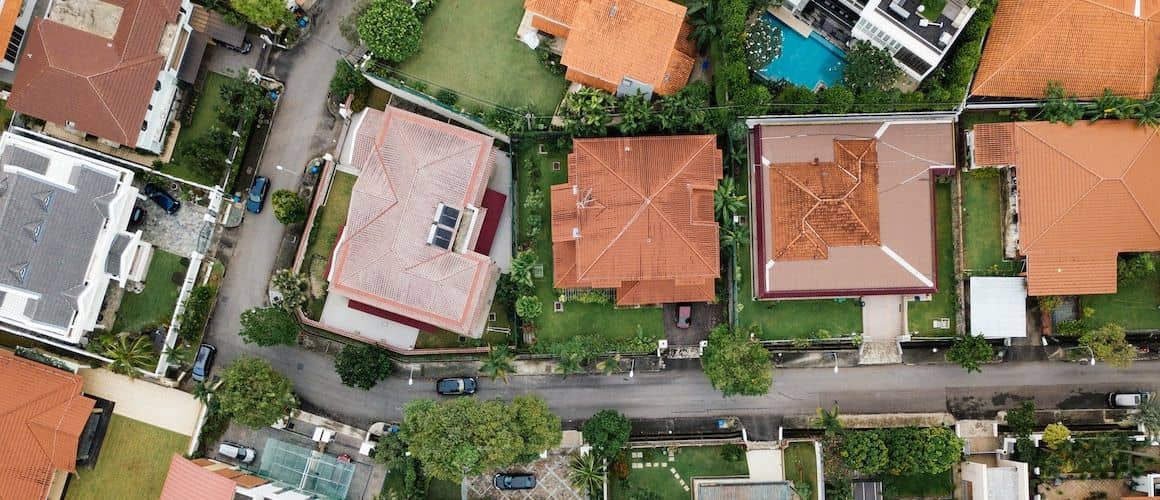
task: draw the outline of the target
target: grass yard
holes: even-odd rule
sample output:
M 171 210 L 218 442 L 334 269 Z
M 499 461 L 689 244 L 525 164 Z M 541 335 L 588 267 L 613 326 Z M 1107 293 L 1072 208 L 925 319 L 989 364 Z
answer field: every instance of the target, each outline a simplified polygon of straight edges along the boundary
M 523 0 L 442 0 L 424 23 L 420 51 L 397 68 L 409 78 L 422 80 L 434 87 L 447 87 L 460 95 L 459 105 L 465 107 L 473 103 L 471 97 L 509 107 L 517 107 L 531 104 L 538 113 L 551 113 L 560 101 L 566 86 L 563 77 L 551 74 L 541 66 L 534 51 L 516 39 L 516 32 L 524 12 Z M 429 87 L 428 92 L 433 95 L 438 89 Z
M 690 498 L 690 493 L 686 491 L 670 471 L 673 467 L 690 488 L 694 477 L 710 477 L 743 476 L 748 475 L 748 467 L 744 458 L 735 462 L 726 461 L 722 455 L 723 446 L 709 446 L 707 447 L 681 447 L 676 453 L 674 462 L 667 463 L 667 449 L 659 448 L 632 451 L 644 451 L 644 459 L 631 459 L 637 462 L 661 462 L 663 467 L 631 469 L 628 478 L 624 481 L 610 480 L 609 489 L 610 497 L 615 499 L 628 498 L 628 492 L 639 491 L 651 491 L 656 495 L 652 498 L 675 499 Z
M 141 498 L 158 498 L 166 478 L 171 457 L 174 453 L 185 454 L 190 441 L 189 437 L 114 414 L 94 470 L 79 469 L 75 477 L 69 479 L 66 500 L 95 500 Z
M 1007 267 L 1009 264 L 1004 262 L 1003 257 L 1002 219 L 1003 211 L 1002 179 L 998 176 L 979 173 L 983 171 L 972 171 L 961 176 L 963 199 L 963 240 L 965 256 L 965 271 L 972 274 L 984 274 Z
M 209 72 L 206 77 L 203 85 L 198 94 L 196 105 L 188 125 L 183 125 L 176 141 L 175 150 L 179 150 L 183 145 L 207 133 L 218 121 L 218 109 L 222 102 L 220 89 L 231 77 L 217 73 Z M 190 167 L 174 162 L 167 165 L 164 169 L 166 173 L 206 185 L 213 185 L 220 181 L 219 175 L 215 175 L 202 170 Z
M 908 312 L 908 330 L 923 335 L 947 336 L 955 332 L 956 293 L 954 274 L 954 246 L 953 241 L 951 184 L 936 184 L 935 202 L 937 239 L 937 284 L 939 292 L 933 295 L 931 301 L 923 302 L 910 302 Z M 932 321 L 938 318 L 951 318 L 950 329 L 935 329 Z
M 933 497 L 942 498 L 952 496 L 955 489 L 951 470 L 939 474 L 904 476 L 893 476 L 887 475 L 882 478 L 883 486 L 883 496 L 887 499 L 922 497 Z
M 796 486 L 803 484 L 809 484 L 812 496 L 801 500 L 811 500 L 818 499 L 819 489 L 816 483 L 817 473 L 816 451 L 812 442 L 793 442 L 783 451 L 783 466 L 786 480 L 793 481 Z
M 139 332 L 149 327 L 169 322 L 176 304 L 181 285 L 188 267 L 182 264 L 180 256 L 156 249 L 152 257 L 146 279 L 144 290 L 139 294 L 125 292 L 113 328 L 113 332 Z
M 461 484 L 437 479 L 434 479 L 429 482 L 426 498 L 430 500 L 441 500 L 461 498 Z
M 304 259 L 303 268 L 308 270 L 312 278 L 324 280 L 328 262 L 337 239 L 339 231 L 346 222 L 353 188 L 357 176 L 343 172 L 336 172 L 330 185 L 328 197 L 324 206 L 319 207 L 311 233 Z M 306 306 L 306 312 L 312 318 L 316 319 L 320 317 L 325 301 L 325 296 L 317 299 L 311 299 Z
M 1116 322 L 1128 330 L 1145 330 L 1160 329 L 1160 281 L 1153 276 L 1145 279 L 1118 285 L 1118 293 L 1110 295 L 1086 295 L 1080 297 L 1081 305 L 1096 310 L 1092 320 L 1097 326 L 1112 322 Z
M 544 223 L 535 241 L 535 250 L 543 267 L 543 278 L 536 279 L 537 293 L 543 304 L 544 313 L 536 320 L 538 344 L 550 344 L 564 342 L 580 334 L 600 335 L 613 342 L 636 339 L 638 330 L 646 337 L 654 339 L 663 338 L 663 313 L 660 307 L 650 307 L 635 309 L 616 309 L 611 305 L 570 302 L 564 304 L 564 311 L 559 313 L 553 312 L 553 304 L 559 297 L 553 286 L 553 269 L 550 219 L 550 185 L 567 182 L 566 153 L 539 155 L 536 150 L 536 144 L 528 144 L 517 156 L 515 167 L 521 169 L 518 187 L 521 199 L 518 206 L 521 238 L 525 233 L 530 214 L 538 213 Z M 523 158 L 532 158 L 541 172 L 538 187 L 544 194 L 545 201 L 541 206 L 530 209 L 523 206 L 522 199 L 533 189 L 533 183 L 523 169 Z M 560 170 L 552 171 L 552 163 L 559 161 L 561 166 Z

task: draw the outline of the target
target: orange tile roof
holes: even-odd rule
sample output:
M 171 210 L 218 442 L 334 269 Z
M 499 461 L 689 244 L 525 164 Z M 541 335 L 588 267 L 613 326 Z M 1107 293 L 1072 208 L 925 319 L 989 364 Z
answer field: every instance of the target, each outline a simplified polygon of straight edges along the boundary
M 7 44 L 12 37 L 12 34 L 22 8 L 23 0 L 4 0 L 3 5 L 0 9 L 0 40 Z
M 1019 251 L 1027 258 L 1029 295 L 1111 294 L 1117 291 L 1117 253 L 1160 250 L 1160 199 L 1154 195 L 1160 190 L 1160 169 L 1154 168 L 1160 161 L 1160 140 L 1156 129 L 1136 126 L 1135 122 L 1105 120 L 1094 123 L 1080 122 L 1072 126 L 1042 122 L 997 123 L 976 126 L 975 156 L 997 157 L 996 149 L 1006 149 L 1019 179 Z M 1010 141 L 994 140 L 1005 136 L 1010 136 Z
M 75 471 L 76 455 L 79 439 L 96 402 L 82 395 L 83 380 L 77 375 L 17 357 L 8 351 L 0 350 L 0 460 L 0 497 L 5 500 L 42 499 L 46 496 L 55 470 Z
M 554 285 L 558 288 L 618 288 L 617 306 L 712 300 L 715 296 L 714 280 L 720 275 L 718 230 L 713 211 L 713 191 L 722 176 L 722 155 L 712 135 L 689 136 L 576 139 L 568 159 L 568 183 L 553 186 L 551 191 Z
M 170 467 L 159 500 L 233 500 L 235 492 L 235 482 L 206 469 L 196 463 L 174 454 L 171 459 Z
M 691 30 L 685 20 L 686 7 L 667 0 L 525 0 L 525 8 L 537 16 L 553 20 L 551 24 L 533 19 L 533 27 L 568 39 L 560 61 L 569 69 L 565 77 L 570 80 L 614 93 L 625 77 L 652 85 L 655 92 L 664 95 L 675 93 L 686 85 L 692 72 L 694 48 L 687 38 Z
M 1136 0 L 1003 0 L 998 6 L 972 87 L 972 95 L 983 96 L 1041 98 L 1049 81 L 1059 81 L 1067 91 L 1082 97 L 1097 96 L 1107 87 L 1120 95 L 1141 95 L 1150 92 L 1160 66 L 1160 0 L 1139 0 L 1140 16 L 1135 15 Z
M 491 137 L 388 106 L 386 113 L 368 108 L 353 129 L 351 165 L 362 170 L 353 188 L 347 223 L 333 256 L 331 290 L 372 306 L 463 335 L 481 336 L 499 273 L 497 264 L 488 256 L 469 250 L 457 252 L 426 243 L 439 202 L 462 211 L 457 235 L 477 230 L 485 215 L 480 213 L 473 225 L 467 206 L 480 207 L 495 163 Z

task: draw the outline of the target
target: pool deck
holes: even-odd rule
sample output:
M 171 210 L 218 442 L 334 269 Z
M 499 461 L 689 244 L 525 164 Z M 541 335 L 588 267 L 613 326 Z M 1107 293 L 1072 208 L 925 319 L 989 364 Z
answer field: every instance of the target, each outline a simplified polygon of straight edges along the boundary
M 767 9 L 770 14 L 776 17 L 792 29 L 804 37 L 808 39 L 813 32 L 812 26 L 796 17 L 788 10 L 781 6 L 777 7 L 771 7 Z

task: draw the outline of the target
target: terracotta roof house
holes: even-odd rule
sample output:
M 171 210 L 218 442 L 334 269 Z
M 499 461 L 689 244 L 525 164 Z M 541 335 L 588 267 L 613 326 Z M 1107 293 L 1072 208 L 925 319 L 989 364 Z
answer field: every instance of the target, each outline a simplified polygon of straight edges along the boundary
M 1018 252 L 1027 259 L 1028 296 L 1110 294 L 1117 292 L 1117 255 L 1122 252 L 1148 252 L 1160 250 L 1160 202 L 1155 195 L 1160 189 L 1160 139 L 1155 128 L 1138 126 L 1134 121 L 1103 120 L 1094 123 L 1078 122 L 1071 126 L 1046 122 L 1025 122 L 978 125 L 973 130 L 973 158 L 975 166 L 1012 167 L 1017 175 Z
M 971 91 L 972 96 L 1042 98 L 1049 81 L 1059 81 L 1067 91 L 1082 97 L 1096 97 L 1107 87 L 1118 95 L 1141 96 L 1150 93 L 1160 65 L 1160 2 L 1153 0 L 1016 0 L 1000 2 L 987 38 Z
M 175 453 L 171 458 L 169 470 L 159 500 L 234 500 L 236 483 L 223 475 L 216 474 L 200 465 Z M 201 461 L 208 462 L 206 458 Z
M 933 205 L 934 177 L 953 171 L 955 159 L 953 115 L 935 114 L 753 119 L 747 122 L 752 134 L 750 197 L 753 283 L 755 299 L 772 299 L 927 294 L 937 291 Z
M 138 191 L 132 184 L 133 172 L 90 156 L 42 142 L 33 138 L 6 132 L 0 138 L 0 328 L 38 335 L 75 344 L 96 327 L 106 292 L 112 282 L 122 287 L 129 281 L 144 281 L 153 247 L 142 240 L 140 231 L 129 232 L 127 228 Z
M 340 155 L 340 162 L 360 171 L 350 201 L 349 215 L 333 253 L 329 278 L 331 294 L 349 300 L 348 307 L 426 331 L 440 329 L 478 338 L 485 328 L 499 273 L 495 260 L 480 251 L 480 241 L 493 237 L 483 230 L 490 213 L 484 206 L 495 161 L 492 138 L 442 122 L 390 107 L 384 112 L 368 108 L 352 122 L 352 130 Z
M 50 491 L 59 491 L 68 472 L 75 472 L 78 446 L 84 429 L 96 402 L 82 394 L 83 381 L 80 376 L 42 364 L 17 357 L 8 351 L 0 350 L 0 437 L 0 496 L 6 500 L 42 500 L 50 496 Z
M 636 93 L 670 95 L 687 85 L 694 64 L 695 48 L 688 38 L 691 29 L 685 21 L 686 7 L 668 0 L 525 0 L 526 15 L 520 33 L 535 30 L 565 40 L 560 62 L 568 68 L 565 77 L 570 81 L 620 95 Z
M 0 69 L 12 71 L 15 67 L 25 39 L 26 32 L 33 16 L 33 12 L 38 0 L 0 0 L 0 41 L 6 41 L 4 55 L 0 62 Z
M 562 289 L 588 288 L 615 289 L 617 306 L 647 305 L 678 302 L 708 302 L 715 299 L 715 280 L 720 274 L 718 227 L 714 218 L 713 193 L 722 175 L 722 152 L 717 148 L 715 135 L 581 139 L 573 140 L 573 151 L 568 157 L 568 182 L 551 187 L 551 233 L 553 245 L 554 287 Z
M 177 89 L 179 69 L 191 32 L 188 21 L 191 8 L 189 0 L 58 0 L 51 2 L 47 15 L 32 22 L 8 103 L 10 109 L 59 125 L 75 135 L 92 135 L 111 145 L 142 149 L 155 153 L 162 151 Z

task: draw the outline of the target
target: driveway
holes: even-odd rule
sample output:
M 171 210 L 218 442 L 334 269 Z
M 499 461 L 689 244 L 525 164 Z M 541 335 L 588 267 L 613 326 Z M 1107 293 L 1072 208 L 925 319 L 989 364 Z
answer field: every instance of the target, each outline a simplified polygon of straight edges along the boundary
M 665 336 L 671 346 L 697 346 L 701 340 L 707 340 L 711 330 L 722 321 L 723 311 L 723 306 L 716 304 L 699 303 L 695 304 L 664 304 L 663 309 L 663 316 Z M 692 311 L 690 326 L 684 329 L 676 327 L 679 305 L 690 305 Z
M 501 491 L 494 486 L 494 475 L 485 475 L 466 479 L 469 499 L 495 499 L 510 500 L 515 499 L 574 500 L 584 500 L 585 496 L 573 489 L 568 480 L 569 473 L 568 468 L 572 455 L 562 450 L 556 450 L 549 453 L 547 459 L 539 459 L 531 463 L 509 469 L 510 472 L 530 472 L 536 477 L 536 486 L 528 490 L 517 490 Z
M 199 235 L 205 226 L 204 218 L 208 212 L 207 208 L 188 201 L 183 202 L 181 207 L 175 214 L 168 214 L 158 205 L 140 194 L 135 204 L 146 211 L 145 220 L 141 227 L 143 239 L 161 249 L 180 256 L 187 257 L 194 251 L 198 249 L 198 241 Z M 176 196 L 176 192 L 168 191 L 172 194 Z

